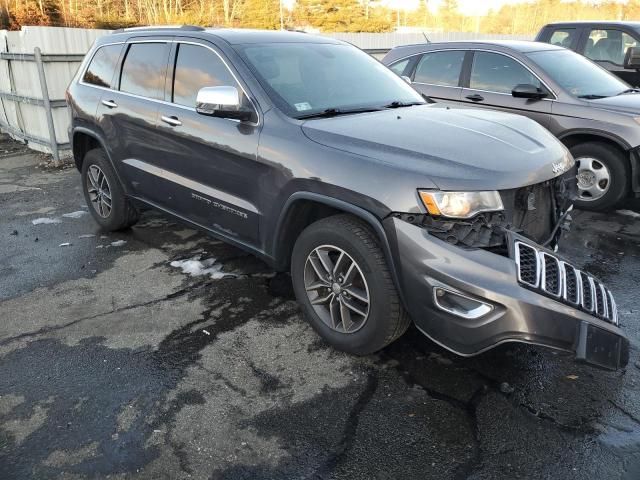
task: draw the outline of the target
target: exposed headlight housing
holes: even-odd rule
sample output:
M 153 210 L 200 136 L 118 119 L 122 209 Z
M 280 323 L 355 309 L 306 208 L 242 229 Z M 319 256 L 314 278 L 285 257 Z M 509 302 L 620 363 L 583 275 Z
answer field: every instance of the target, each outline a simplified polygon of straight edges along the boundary
M 421 199 L 428 212 L 434 216 L 440 216 L 463 219 L 471 218 L 479 213 L 486 212 L 500 211 L 505 209 L 500 194 L 496 191 L 455 192 L 420 190 L 419 193 Z

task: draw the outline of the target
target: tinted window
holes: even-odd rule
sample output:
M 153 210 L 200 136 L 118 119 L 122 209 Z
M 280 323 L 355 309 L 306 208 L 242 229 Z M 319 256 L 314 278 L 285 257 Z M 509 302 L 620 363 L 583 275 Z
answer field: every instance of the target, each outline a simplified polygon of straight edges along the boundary
M 621 65 L 623 64 L 625 55 L 628 48 L 637 46 L 638 42 L 628 34 L 618 30 L 591 30 L 585 49 L 585 56 L 596 61 L 606 61 Z
M 197 93 L 203 87 L 226 86 L 236 86 L 236 82 L 228 69 L 219 57 L 213 52 L 206 48 L 188 44 L 180 44 L 176 60 L 173 88 L 173 102 L 182 105 L 195 107 Z
M 92 59 L 83 77 L 83 81 L 90 84 L 107 88 L 112 88 L 112 81 L 122 47 L 122 45 L 109 45 L 98 49 Z
M 575 38 L 576 34 L 576 28 L 566 28 L 564 29 L 558 29 L 554 30 L 549 41 L 551 44 L 567 48 L 570 48 Z
M 629 85 L 604 69 L 586 58 L 571 51 L 564 50 L 532 52 L 528 54 L 529 58 L 535 62 L 545 73 L 550 78 L 574 96 L 608 96 L 615 95 L 629 88 Z
M 406 69 L 410 59 L 405 59 L 391 66 L 390 65 L 390 69 L 399 75 L 403 75 L 405 70 Z
M 164 90 L 167 55 L 167 49 L 166 44 L 160 43 L 138 43 L 131 45 L 124 61 L 121 77 L 120 88 L 121 91 L 151 98 L 160 99 L 164 99 Z
M 458 86 L 460 74 L 465 55 L 465 51 L 441 51 L 443 52 L 426 53 L 421 59 L 416 69 L 414 81 L 422 83 L 447 86 Z
M 511 58 L 504 55 L 485 52 L 475 52 L 470 81 L 470 88 L 501 93 L 510 93 L 516 85 L 523 84 L 530 84 L 542 88 L 540 81 L 523 66 L 519 63 Z
M 263 45 L 254 44 L 236 47 L 278 107 L 293 117 L 299 117 L 317 113 L 334 108 L 344 110 L 371 108 L 380 108 L 394 101 L 424 103 L 422 97 L 402 79 L 369 55 L 354 47 L 346 45 L 313 43 L 276 43 Z

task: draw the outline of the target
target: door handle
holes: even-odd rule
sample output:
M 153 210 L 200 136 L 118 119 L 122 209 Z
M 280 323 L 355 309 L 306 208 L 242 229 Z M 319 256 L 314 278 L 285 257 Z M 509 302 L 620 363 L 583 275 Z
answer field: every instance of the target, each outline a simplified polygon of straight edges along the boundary
M 484 100 L 484 97 L 478 94 L 474 94 L 466 96 L 466 98 L 474 102 L 479 102 Z
M 175 116 L 164 116 L 164 115 L 160 117 L 162 121 L 172 126 L 178 126 L 182 125 L 182 122 Z
M 102 103 L 105 106 L 109 108 L 117 108 L 118 104 L 111 100 L 102 100 L 101 104 Z

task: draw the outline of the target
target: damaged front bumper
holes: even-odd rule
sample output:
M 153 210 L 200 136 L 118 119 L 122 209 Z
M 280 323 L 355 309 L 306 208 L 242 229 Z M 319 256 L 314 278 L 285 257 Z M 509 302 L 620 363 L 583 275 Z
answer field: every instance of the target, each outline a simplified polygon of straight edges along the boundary
M 625 366 L 628 361 L 629 341 L 617 324 L 617 311 L 613 297 L 600 282 L 587 275 L 585 296 L 580 298 L 581 286 L 573 292 L 573 281 L 566 278 L 580 272 L 561 260 L 554 254 L 517 235 L 509 235 L 510 255 L 505 257 L 482 249 L 466 249 L 454 246 L 431 235 L 424 229 L 393 217 L 385 219 L 385 230 L 393 239 L 396 269 L 405 304 L 417 327 L 432 340 L 459 355 L 473 356 L 506 342 L 522 342 L 540 345 L 574 353 L 577 359 L 603 368 L 614 369 Z M 523 266 L 527 246 L 535 251 L 535 272 Z

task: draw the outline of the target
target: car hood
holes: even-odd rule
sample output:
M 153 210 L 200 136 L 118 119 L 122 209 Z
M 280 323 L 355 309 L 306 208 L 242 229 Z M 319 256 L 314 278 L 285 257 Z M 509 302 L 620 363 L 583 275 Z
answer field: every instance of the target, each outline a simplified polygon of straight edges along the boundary
M 596 108 L 604 109 L 615 112 L 631 114 L 640 114 L 640 93 L 633 94 L 626 94 L 609 97 L 601 99 L 590 100 L 589 103 Z
M 553 165 L 564 161 L 568 153 L 564 146 L 540 125 L 525 117 L 495 111 L 448 107 L 438 103 L 404 108 L 306 121 L 301 127 L 308 138 L 323 145 L 354 154 L 363 156 L 423 175 L 443 190 L 491 190 L 510 189 L 541 182 L 561 174 L 572 165 L 572 161 L 564 162 L 564 169 Z

